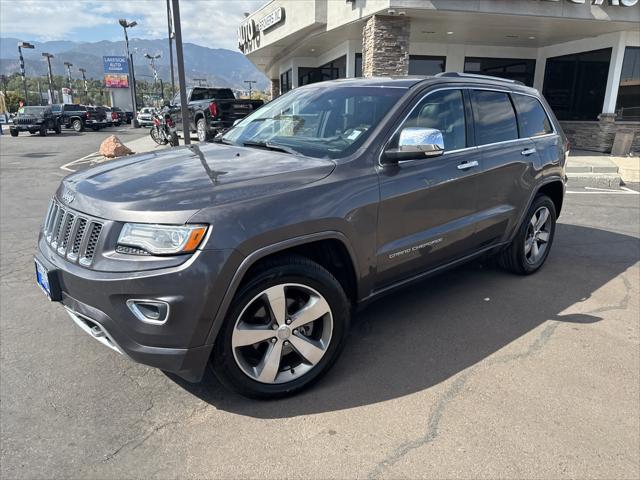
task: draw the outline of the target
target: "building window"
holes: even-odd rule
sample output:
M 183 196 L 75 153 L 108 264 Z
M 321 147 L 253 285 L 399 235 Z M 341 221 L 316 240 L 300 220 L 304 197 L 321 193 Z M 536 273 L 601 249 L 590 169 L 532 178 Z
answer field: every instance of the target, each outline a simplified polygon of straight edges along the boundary
M 292 89 L 291 78 L 292 70 L 290 69 L 280 75 L 280 93 L 283 94 L 287 92 Z
M 626 47 L 623 61 L 622 70 L 616 106 L 617 119 L 624 120 L 640 121 L 640 47 Z
M 536 60 L 530 59 L 496 58 L 478 57 L 466 57 L 465 60 L 464 72 L 467 73 L 487 75 L 519 81 L 528 86 L 533 86 Z
M 301 86 L 309 84 L 328 80 L 332 80 L 346 77 L 346 56 L 342 56 L 323 65 L 317 68 L 303 67 L 298 68 L 299 81 L 298 85 Z
M 409 75 L 424 75 L 431 76 L 445 71 L 446 57 L 434 56 L 410 55 L 409 60 L 409 66 L 408 71 Z
M 595 121 L 602 111 L 612 50 L 610 48 L 592 51 L 552 58 L 547 58 L 543 94 L 559 120 Z
M 354 68 L 355 77 L 362 77 L 362 66 L 363 68 L 362 62 L 363 60 L 362 53 L 356 53 L 355 56 L 355 70 Z

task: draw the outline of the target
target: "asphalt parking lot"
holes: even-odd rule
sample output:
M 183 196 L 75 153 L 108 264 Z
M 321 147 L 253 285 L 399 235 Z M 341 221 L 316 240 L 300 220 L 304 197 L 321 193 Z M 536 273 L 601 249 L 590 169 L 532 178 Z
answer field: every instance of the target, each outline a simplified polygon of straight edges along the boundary
M 211 376 L 196 386 L 127 360 L 85 335 L 59 306 L 50 304 L 35 284 L 32 259 L 39 226 L 51 195 L 64 173 L 59 166 L 93 152 L 109 132 L 0 138 L 0 227 L 1 253 L 0 378 L 1 478 L 490 478 L 640 478 L 640 194 L 579 189 L 567 195 L 552 251 L 543 271 L 523 279 L 477 262 L 421 283 L 372 304 L 356 317 L 346 350 L 332 371 L 310 391 L 284 401 L 254 402 L 228 392 Z M 125 142 L 148 133 L 120 127 L 118 134 Z

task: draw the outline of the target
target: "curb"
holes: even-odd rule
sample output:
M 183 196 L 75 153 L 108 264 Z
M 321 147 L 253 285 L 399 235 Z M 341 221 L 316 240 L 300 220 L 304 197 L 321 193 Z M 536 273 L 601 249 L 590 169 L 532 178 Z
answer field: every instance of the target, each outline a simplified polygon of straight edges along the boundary
M 568 188 L 579 187 L 587 187 L 620 188 L 622 182 L 620 174 L 616 173 L 606 173 L 584 172 L 567 172 L 567 179 L 568 177 L 567 186 Z

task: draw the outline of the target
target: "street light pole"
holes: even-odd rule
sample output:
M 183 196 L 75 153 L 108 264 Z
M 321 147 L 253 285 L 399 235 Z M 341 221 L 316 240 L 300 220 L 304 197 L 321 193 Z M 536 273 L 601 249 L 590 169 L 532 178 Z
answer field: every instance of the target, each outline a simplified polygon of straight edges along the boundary
M 174 69 L 173 52 L 173 48 L 172 43 L 174 34 L 172 24 L 172 16 L 171 11 L 170 0 L 166 0 L 167 8 L 168 31 L 169 49 L 169 57 L 170 65 L 172 93 L 171 94 L 172 98 L 175 94 L 175 88 Z
M 137 21 L 129 22 L 125 19 L 120 19 L 119 24 L 123 27 L 125 38 L 126 50 L 128 62 L 130 63 L 129 67 L 131 79 L 131 83 L 130 87 L 132 102 L 133 113 L 132 118 L 132 128 L 140 128 L 137 118 L 137 106 L 136 102 L 135 81 L 135 76 L 133 66 L 133 60 L 129 50 L 129 45 L 127 29 L 137 26 Z
M 152 68 L 154 80 L 154 86 L 158 83 L 158 79 L 159 79 L 157 71 L 155 64 L 155 60 L 161 58 L 161 54 L 159 53 L 153 56 L 147 53 L 144 54 L 145 58 L 149 59 L 151 68 Z M 161 98 L 164 99 L 164 95 L 162 91 L 162 82 L 160 78 Z
M 249 99 L 252 99 L 252 84 L 258 83 L 255 81 L 251 80 L 247 80 L 243 82 L 246 83 L 249 85 Z
M 73 91 L 71 75 L 71 68 L 73 64 L 69 62 L 64 62 L 64 64 L 67 68 L 68 78 L 68 86 L 70 91 L 70 95 L 72 99 L 73 97 Z
M 36 47 L 32 44 L 27 42 L 19 42 L 17 45 L 19 53 L 20 64 L 21 74 L 24 92 L 25 98 L 25 105 L 29 104 L 28 103 L 28 95 L 26 79 L 24 60 L 22 52 L 22 48 L 30 49 L 34 49 Z
M 48 72 L 49 94 L 49 104 L 53 104 L 55 100 L 54 101 L 53 91 L 54 93 L 53 79 L 51 65 L 51 58 L 54 58 L 54 55 L 49 53 L 44 52 L 43 51 L 42 56 L 46 58 L 48 65 Z
M 79 68 L 79 71 L 82 73 L 83 85 L 85 96 L 85 101 L 89 100 L 88 99 L 88 87 L 86 77 L 86 69 L 82 68 Z
M 185 146 L 191 144 L 190 133 L 190 122 L 187 102 L 186 83 L 184 66 L 183 49 L 180 17 L 179 4 L 179 0 L 172 0 L 172 6 L 174 17 L 174 23 L 177 61 L 181 107 L 182 128 Z

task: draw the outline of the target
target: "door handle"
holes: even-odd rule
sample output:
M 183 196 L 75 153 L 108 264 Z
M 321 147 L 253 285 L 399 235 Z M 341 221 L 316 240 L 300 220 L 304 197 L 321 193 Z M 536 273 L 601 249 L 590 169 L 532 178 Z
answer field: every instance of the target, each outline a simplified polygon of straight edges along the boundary
M 476 167 L 479 165 L 477 161 L 473 160 L 475 161 L 470 161 L 459 164 L 457 167 L 460 170 L 465 170 L 471 168 Z
M 534 148 L 530 148 L 523 150 L 521 153 L 522 155 L 527 156 L 532 154 L 536 152 L 536 149 Z

